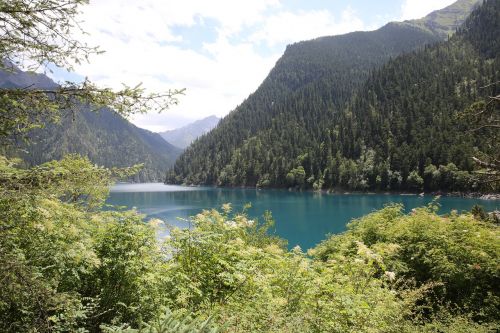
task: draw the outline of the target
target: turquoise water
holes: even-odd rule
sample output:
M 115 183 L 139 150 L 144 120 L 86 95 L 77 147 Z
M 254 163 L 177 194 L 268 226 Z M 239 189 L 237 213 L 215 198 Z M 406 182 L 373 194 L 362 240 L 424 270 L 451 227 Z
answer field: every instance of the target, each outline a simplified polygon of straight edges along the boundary
M 304 250 L 312 247 L 325 238 L 327 234 L 343 232 L 348 221 L 354 218 L 359 217 L 378 209 L 389 203 L 402 203 L 407 210 L 417 207 L 426 205 L 433 200 L 432 196 L 368 194 L 321 194 L 309 192 L 292 192 L 280 190 L 231 189 L 204 187 L 187 187 L 166 185 L 159 183 L 153 184 L 118 184 L 112 188 L 108 204 L 133 207 L 150 218 L 159 218 L 172 225 L 187 226 L 186 222 L 177 218 L 186 219 L 198 213 L 203 209 L 218 208 L 225 203 L 232 203 L 235 211 L 240 211 L 247 202 L 253 204 L 247 213 L 253 217 L 259 217 L 267 210 L 271 211 L 276 223 L 274 232 L 279 236 L 288 240 L 290 248 L 299 244 Z M 447 213 L 454 209 L 459 211 L 468 210 L 475 204 L 481 205 L 488 210 L 500 209 L 500 200 L 486 200 L 449 197 L 441 197 L 439 201 L 441 208 L 440 213 Z

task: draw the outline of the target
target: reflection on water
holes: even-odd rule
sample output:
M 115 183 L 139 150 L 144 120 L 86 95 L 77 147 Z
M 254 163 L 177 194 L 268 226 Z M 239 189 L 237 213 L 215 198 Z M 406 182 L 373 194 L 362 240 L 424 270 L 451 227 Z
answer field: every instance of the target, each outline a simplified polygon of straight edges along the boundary
M 332 195 L 307 192 L 291 192 L 284 190 L 230 189 L 206 187 L 189 187 L 166 185 L 159 183 L 153 184 L 119 184 L 113 187 L 108 204 L 123 206 L 134 207 L 149 218 L 160 218 L 169 224 L 182 227 L 188 225 L 181 219 L 187 219 L 205 209 L 219 208 L 223 203 L 232 203 L 235 211 L 240 211 L 246 203 L 251 203 L 252 207 L 248 210 L 248 214 L 253 217 L 262 216 L 265 211 L 271 211 L 276 223 L 275 230 L 276 234 L 288 240 L 290 248 L 299 244 L 304 250 L 312 247 L 331 233 L 338 233 L 344 231 L 346 225 L 352 218 L 356 218 L 381 208 L 392 202 L 404 204 L 407 210 L 417 207 L 426 205 L 434 199 L 430 196 L 417 196 L 370 194 L 336 194 Z M 500 209 L 500 201 L 487 201 L 483 200 L 451 197 L 442 197 L 439 201 L 441 208 L 440 213 L 447 213 L 454 209 L 459 211 L 468 210 L 475 204 L 480 204 L 489 210 Z

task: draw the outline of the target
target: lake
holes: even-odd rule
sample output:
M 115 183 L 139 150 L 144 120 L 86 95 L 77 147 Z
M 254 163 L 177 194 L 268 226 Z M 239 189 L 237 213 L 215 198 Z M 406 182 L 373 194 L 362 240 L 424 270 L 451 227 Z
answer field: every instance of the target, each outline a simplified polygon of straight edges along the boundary
M 298 245 L 305 249 L 309 249 L 325 238 L 327 234 L 343 232 L 349 220 L 365 215 L 390 203 L 402 203 L 408 211 L 416 207 L 425 206 L 435 198 L 430 196 L 371 194 L 324 194 L 308 192 L 292 192 L 284 190 L 233 189 L 208 187 L 189 187 L 166 185 L 159 183 L 149 184 L 118 184 L 113 186 L 107 203 L 136 209 L 150 218 L 159 218 L 169 224 L 184 227 L 187 223 L 181 220 L 197 214 L 203 209 L 220 208 L 223 203 L 233 203 L 233 211 L 240 211 L 246 203 L 251 203 L 252 207 L 247 211 L 250 217 L 261 217 L 265 211 L 271 211 L 276 222 L 274 233 L 289 241 L 289 248 Z M 489 210 L 500 209 L 500 201 L 450 197 L 442 197 L 438 200 L 441 206 L 440 213 L 448 213 L 454 209 L 459 211 L 470 210 L 473 205 L 478 204 Z

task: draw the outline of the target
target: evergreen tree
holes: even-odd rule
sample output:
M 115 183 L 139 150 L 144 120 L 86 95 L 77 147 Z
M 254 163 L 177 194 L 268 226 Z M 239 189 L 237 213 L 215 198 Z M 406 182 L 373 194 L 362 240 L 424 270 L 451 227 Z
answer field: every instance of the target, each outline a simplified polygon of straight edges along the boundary
M 477 149 L 491 155 L 497 147 L 479 133 L 467 130 L 470 124 L 458 115 L 474 102 L 498 94 L 498 85 L 488 85 L 499 80 L 498 35 L 490 32 L 499 30 L 498 1 L 485 1 L 450 40 L 410 51 L 435 40 L 417 31 L 408 31 L 408 26 L 389 25 L 371 34 L 358 33 L 306 42 L 289 47 L 262 86 L 238 108 L 226 117 L 215 130 L 200 138 L 184 152 L 166 176 L 169 183 L 287 187 L 318 188 L 320 179 L 323 189 L 341 188 L 359 190 L 422 190 L 420 179 L 425 190 L 466 191 L 483 189 L 483 185 L 474 179 L 475 164 L 471 157 Z M 401 43 L 390 55 L 384 50 L 370 49 L 375 36 L 379 47 L 389 48 L 390 42 Z M 305 183 L 297 184 L 292 177 L 300 166 L 305 172 Z M 442 176 L 429 177 L 431 165 L 438 169 Z M 411 51 L 390 60 L 389 56 L 405 52 Z

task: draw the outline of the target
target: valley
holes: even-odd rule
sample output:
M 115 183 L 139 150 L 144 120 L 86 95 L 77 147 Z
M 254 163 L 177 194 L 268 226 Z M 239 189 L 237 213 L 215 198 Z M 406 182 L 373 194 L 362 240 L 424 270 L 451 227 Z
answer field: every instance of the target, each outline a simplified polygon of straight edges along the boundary
M 0 2 L 0 282 L 0 332 L 55 333 L 489 333 L 500 332 L 500 57 L 500 0 L 295 1 L 291 0 L 219 1 L 13 0 Z

